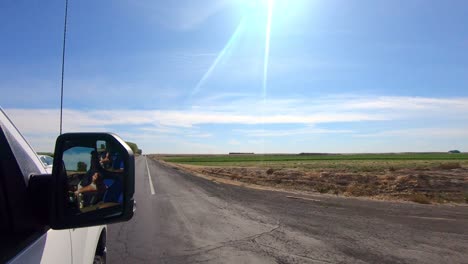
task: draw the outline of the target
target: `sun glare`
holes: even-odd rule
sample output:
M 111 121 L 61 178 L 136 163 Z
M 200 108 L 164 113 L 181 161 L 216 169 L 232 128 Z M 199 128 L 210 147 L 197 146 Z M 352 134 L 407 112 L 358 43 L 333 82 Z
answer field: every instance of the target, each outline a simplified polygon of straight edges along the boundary
M 244 8 L 244 14 L 248 24 L 248 28 L 254 30 L 258 30 L 264 33 L 265 38 L 264 53 L 263 69 L 262 84 L 262 98 L 265 99 L 267 90 L 268 68 L 270 53 L 271 26 L 272 25 L 273 11 L 274 0 L 247 0 L 243 2 Z
M 218 54 L 215 59 L 202 77 L 192 91 L 192 95 L 198 93 L 209 78 L 219 63 L 221 61 L 225 59 L 226 55 L 232 48 L 234 43 L 238 40 L 240 36 L 246 29 L 264 32 L 265 39 L 263 68 L 262 85 L 262 97 L 265 101 L 267 90 L 268 67 L 270 52 L 270 44 L 271 28 L 273 17 L 273 8 L 275 0 L 245 0 L 240 3 L 243 9 L 243 14 L 242 19 L 235 31 L 233 33 L 228 41 L 223 48 Z
M 245 21 L 243 18 L 239 24 L 234 32 L 224 47 L 218 54 L 217 56 L 211 65 L 205 73 L 192 91 L 192 95 L 198 93 L 209 77 L 210 77 L 214 70 L 220 62 L 221 61 L 225 58 L 227 53 L 231 50 L 233 45 L 237 40 L 243 31 L 245 26 Z
M 270 47 L 270 43 L 271 27 L 273 12 L 273 0 L 269 0 L 268 2 L 267 0 L 267 17 L 266 26 L 265 43 L 264 64 L 263 78 L 262 93 L 263 98 L 265 99 L 266 95 L 267 86 L 268 68 L 269 59 Z

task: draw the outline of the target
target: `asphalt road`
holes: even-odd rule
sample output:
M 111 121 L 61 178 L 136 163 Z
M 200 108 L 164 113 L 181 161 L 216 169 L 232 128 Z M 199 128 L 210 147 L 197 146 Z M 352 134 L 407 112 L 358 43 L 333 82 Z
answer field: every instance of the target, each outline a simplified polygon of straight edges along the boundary
M 137 211 L 133 219 L 126 223 L 116 224 L 108 226 L 108 263 L 115 263 L 399 263 L 468 263 L 468 206 L 442 206 L 365 200 L 316 195 L 304 196 L 300 199 L 291 199 L 289 193 L 256 190 L 217 183 L 184 173 L 149 159 L 147 170 L 145 157 L 138 157 L 136 161 L 136 189 Z

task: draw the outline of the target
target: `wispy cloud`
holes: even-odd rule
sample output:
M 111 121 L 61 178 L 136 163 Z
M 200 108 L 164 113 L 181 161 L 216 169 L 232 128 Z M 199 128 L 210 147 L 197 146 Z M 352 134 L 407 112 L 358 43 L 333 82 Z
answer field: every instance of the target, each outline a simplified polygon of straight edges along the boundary
M 355 100 L 350 101 L 346 102 L 343 106 L 344 108 L 355 109 L 388 109 L 411 110 L 424 110 L 445 109 L 468 110 L 468 98 L 435 98 L 417 97 L 413 97 L 381 96 L 383 97 L 371 98 L 362 98 L 356 97 Z
M 95 111 L 86 111 L 70 110 L 68 109 L 64 111 L 64 126 L 67 131 L 122 125 L 159 125 L 177 127 L 192 127 L 196 125 L 207 124 L 245 124 L 249 125 L 266 124 L 311 124 L 337 122 L 350 122 L 380 120 L 387 120 L 384 116 L 371 114 L 359 113 L 326 113 L 295 115 L 286 113 L 261 116 L 261 113 L 233 113 L 221 111 L 208 111 L 186 110 L 175 111 L 155 110 L 117 110 Z M 8 111 L 26 131 L 49 132 L 54 131 L 53 127 L 57 127 L 58 119 L 58 110 L 24 109 L 10 109 Z M 157 131 L 162 128 L 156 128 L 155 131 Z
M 317 98 L 313 101 L 298 99 L 278 99 L 268 100 L 266 104 L 261 104 L 259 99 L 247 97 L 229 102 L 222 101 L 222 97 L 211 97 L 213 101 L 207 100 L 204 104 L 181 110 L 126 110 L 122 109 L 104 110 L 84 110 L 64 109 L 64 125 L 66 130 L 104 129 L 108 127 L 123 125 L 134 125 L 145 126 L 142 130 L 158 132 L 174 132 L 173 127 L 183 127 L 188 128 L 204 124 L 242 124 L 247 125 L 270 124 L 301 124 L 310 125 L 327 123 L 397 120 L 417 116 L 430 118 L 436 115 L 450 115 L 454 118 L 468 118 L 468 98 L 434 98 L 412 97 L 360 97 L 324 99 Z M 13 109 L 6 110 L 16 121 L 23 130 L 39 133 L 57 131 L 59 112 L 55 109 Z M 220 102 L 215 101 L 220 98 Z
M 236 0 L 179 0 L 174 2 L 142 1 L 132 1 L 127 4 L 132 7 L 140 13 L 145 15 L 150 22 L 156 21 L 160 25 L 167 28 L 176 30 L 185 31 L 191 30 L 203 24 L 208 19 L 215 14 L 231 6 Z
M 261 102 L 258 95 L 253 94 L 249 96 L 219 96 L 192 102 L 194 106 L 197 110 L 218 111 L 237 113 L 245 112 L 247 108 L 249 113 L 265 113 L 266 116 L 274 116 L 291 115 L 297 117 L 306 116 L 310 118 L 316 116 L 324 119 L 316 122 L 326 122 L 326 120 L 337 121 L 340 119 L 346 120 L 349 116 L 351 121 L 359 121 L 361 116 L 366 120 L 394 120 L 412 118 L 433 118 L 436 116 L 448 119 L 454 118 L 463 119 L 462 113 L 468 113 L 468 97 L 443 98 L 395 96 L 339 95 L 324 97 L 309 98 L 305 99 L 300 97 L 284 98 L 279 99 L 275 98 L 266 100 L 265 105 Z
M 351 130 L 341 130 L 325 129 L 310 127 L 294 129 L 277 129 L 273 130 L 263 129 L 239 129 L 234 131 L 244 135 L 248 137 L 262 137 L 260 138 L 269 137 L 285 137 L 301 135 L 322 134 L 340 134 L 344 133 L 349 134 L 355 132 Z
M 448 127 L 428 127 L 420 128 L 404 129 L 381 131 L 373 133 L 363 134 L 357 134 L 353 136 L 360 137 L 364 138 L 368 137 L 381 138 L 396 137 L 429 138 L 427 137 L 436 138 L 468 138 L 468 127 L 463 126 L 458 128 Z
M 183 139 L 187 144 L 203 142 L 209 146 L 210 138 L 223 137 L 227 132 L 233 140 L 275 137 L 280 138 L 310 135 L 349 135 L 362 138 L 412 138 L 420 136 L 446 138 L 454 137 L 466 139 L 468 129 L 464 125 L 468 120 L 468 98 L 391 97 L 361 96 L 339 96 L 306 100 L 298 98 L 272 99 L 266 104 L 261 104 L 258 98 L 234 94 L 220 95 L 201 100 L 202 104 L 178 110 L 128 110 L 124 109 L 102 110 L 86 110 L 64 109 L 64 131 L 111 131 L 137 139 L 143 139 L 142 144 L 153 144 L 152 139 L 163 143 L 169 140 Z M 27 109 L 11 108 L 6 110 L 19 129 L 29 137 L 33 138 L 34 144 L 43 146 L 52 142 L 58 134 L 59 124 L 59 111 L 54 109 Z M 324 128 L 331 124 L 356 123 L 365 124 L 366 128 L 356 129 Z M 414 121 L 415 125 L 411 128 L 391 125 L 401 121 Z M 394 129 L 388 130 L 371 126 L 376 121 Z M 451 122 L 445 127 L 441 127 L 448 122 Z

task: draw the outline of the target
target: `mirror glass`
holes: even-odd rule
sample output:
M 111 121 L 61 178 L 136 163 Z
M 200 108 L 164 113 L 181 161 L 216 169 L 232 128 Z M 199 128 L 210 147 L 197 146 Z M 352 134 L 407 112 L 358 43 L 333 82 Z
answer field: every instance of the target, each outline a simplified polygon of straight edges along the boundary
M 92 140 L 88 141 L 67 141 L 63 153 L 62 158 L 66 181 L 66 186 L 68 194 L 66 200 L 68 214 L 74 215 L 87 213 L 103 209 L 114 208 L 118 211 L 123 202 L 123 184 L 126 173 L 125 166 L 126 150 L 119 145 L 105 140 Z

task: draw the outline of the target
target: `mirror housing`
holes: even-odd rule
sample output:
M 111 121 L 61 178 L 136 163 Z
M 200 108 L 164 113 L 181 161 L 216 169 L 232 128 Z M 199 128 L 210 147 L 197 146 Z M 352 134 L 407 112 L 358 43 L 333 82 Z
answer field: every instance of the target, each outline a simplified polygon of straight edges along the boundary
M 135 202 L 133 198 L 134 193 L 135 171 L 134 155 L 130 147 L 117 135 L 110 133 L 67 133 L 59 136 L 56 142 L 51 182 L 49 219 L 51 228 L 56 229 L 67 229 L 107 224 L 131 220 L 134 213 Z M 114 164 L 118 158 L 119 168 L 105 167 L 101 161 L 101 166 L 93 160 L 98 160 L 97 154 L 107 152 L 107 158 L 109 158 L 111 150 L 101 150 L 102 142 L 107 142 L 108 146 L 113 148 L 111 153 L 115 153 Z M 93 204 L 83 206 L 82 195 L 92 193 L 101 193 L 100 198 L 94 199 Z M 82 184 L 85 176 L 88 180 L 87 185 Z M 86 189 L 90 193 L 79 192 Z M 106 197 L 116 197 L 110 201 Z M 92 186 L 95 190 L 89 187 L 85 188 L 81 186 Z M 103 184 L 106 180 L 111 183 Z M 89 160 L 89 170 L 87 168 Z

